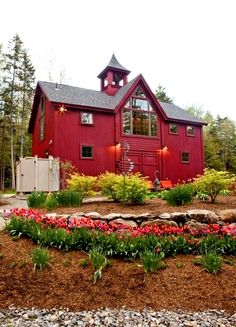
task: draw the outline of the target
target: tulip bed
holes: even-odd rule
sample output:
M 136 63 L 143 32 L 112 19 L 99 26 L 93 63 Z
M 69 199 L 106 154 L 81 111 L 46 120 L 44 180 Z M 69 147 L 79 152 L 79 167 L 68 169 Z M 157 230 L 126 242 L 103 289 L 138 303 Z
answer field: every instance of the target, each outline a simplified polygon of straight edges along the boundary
M 136 259 L 140 253 L 146 251 L 163 252 L 165 256 L 172 256 L 179 253 L 184 254 L 205 254 L 210 252 L 214 252 L 221 255 L 236 255 L 236 226 L 212 224 L 200 229 L 192 229 L 188 227 L 150 226 L 133 228 L 129 226 L 125 225 L 104 222 L 104 221 L 81 217 L 82 218 L 51 217 L 41 214 L 38 210 L 14 209 L 9 213 L 10 218 L 6 228 L 12 236 L 17 237 L 23 236 L 31 238 L 36 243 L 42 246 L 59 248 L 67 251 L 74 249 L 89 251 L 94 248 L 105 254 L 103 255 Z

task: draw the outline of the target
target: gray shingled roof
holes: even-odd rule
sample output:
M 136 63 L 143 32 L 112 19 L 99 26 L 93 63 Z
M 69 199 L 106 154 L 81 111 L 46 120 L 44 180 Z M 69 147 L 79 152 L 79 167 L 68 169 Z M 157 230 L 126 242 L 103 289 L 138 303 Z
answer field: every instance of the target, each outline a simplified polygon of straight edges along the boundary
M 114 52 L 109 63 L 108 64 L 97 77 L 100 78 L 104 78 L 106 74 L 109 69 L 115 69 L 121 71 L 122 71 L 128 75 L 130 72 L 130 71 L 120 64 L 114 54 Z
M 131 72 L 125 68 L 125 67 L 120 64 L 115 56 L 115 54 L 113 54 L 109 63 L 107 66 L 107 67 L 114 68 L 126 71 L 127 72 Z
M 91 107 L 105 109 L 113 111 L 117 106 L 131 87 L 134 84 L 138 77 L 136 77 L 124 86 L 117 92 L 115 96 L 109 96 L 104 92 L 88 89 L 81 88 L 62 84 L 58 84 L 56 89 L 56 84 L 51 82 L 44 82 L 40 81 L 39 84 L 45 94 L 51 102 L 75 105 L 80 106 Z M 191 114 L 185 110 L 173 104 L 166 103 L 160 102 L 161 106 L 163 109 L 168 119 L 173 120 L 180 120 L 184 121 L 197 123 L 204 124 L 205 122 L 197 117 Z
M 40 81 L 39 84 L 45 94 L 51 102 L 54 102 L 67 104 L 85 106 L 113 110 L 115 109 L 125 95 L 129 89 L 134 83 L 137 78 L 136 77 L 124 86 L 117 92 L 115 96 L 109 96 L 104 92 L 88 89 L 71 86 L 68 85 L 58 84 L 56 89 L 56 84 L 51 82 L 44 82 Z
M 168 103 L 160 102 L 160 103 L 166 114 L 169 119 L 180 120 L 181 120 L 198 123 L 203 124 L 205 124 L 205 122 L 201 119 L 197 117 L 185 110 L 175 105 L 176 104 Z

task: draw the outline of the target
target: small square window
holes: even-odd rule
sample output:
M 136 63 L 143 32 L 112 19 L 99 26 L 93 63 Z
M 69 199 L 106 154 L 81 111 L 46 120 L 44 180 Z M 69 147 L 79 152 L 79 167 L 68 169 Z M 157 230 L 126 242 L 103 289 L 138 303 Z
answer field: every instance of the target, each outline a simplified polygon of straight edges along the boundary
M 93 124 L 93 115 L 92 113 L 82 112 L 81 115 L 81 123 L 84 124 Z
M 189 163 L 190 159 L 189 161 L 189 153 L 187 152 L 182 152 L 181 155 L 181 162 L 185 163 Z
M 93 157 L 93 153 L 92 148 L 91 146 L 82 146 L 81 150 L 81 154 L 82 158 L 91 158 Z
M 176 124 L 170 123 L 169 126 L 169 133 L 172 134 L 178 134 L 178 128 Z
M 194 136 L 195 134 L 195 128 L 192 126 L 187 126 L 186 129 L 187 136 Z

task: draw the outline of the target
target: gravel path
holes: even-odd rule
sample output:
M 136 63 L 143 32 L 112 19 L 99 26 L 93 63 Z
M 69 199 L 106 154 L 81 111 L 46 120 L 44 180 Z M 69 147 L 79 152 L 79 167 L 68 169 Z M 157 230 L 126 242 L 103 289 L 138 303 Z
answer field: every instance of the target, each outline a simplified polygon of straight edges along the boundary
M 166 326 L 173 327 L 236 327 L 236 313 L 233 315 L 227 315 L 222 311 L 218 311 L 214 310 L 200 313 L 192 313 L 180 311 L 168 311 L 164 310 L 155 312 L 151 309 L 140 311 L 134 311 L 124 308 L 120 310 L 112 309 L 101 309 L 92 311 L 74 312 L 63 309 L 51 309 L 53 310 L 31 308 L 33 309 L 19 309 L 12 307 L 6 310 L 0 310 L 0 327 L 49 327 L 58 327 L 65 326 L 69 327 L 80 326 L 86 327 L 93 326 L 115 326 L 120 327 L 124 326 L 129 327 L 162 327 Z

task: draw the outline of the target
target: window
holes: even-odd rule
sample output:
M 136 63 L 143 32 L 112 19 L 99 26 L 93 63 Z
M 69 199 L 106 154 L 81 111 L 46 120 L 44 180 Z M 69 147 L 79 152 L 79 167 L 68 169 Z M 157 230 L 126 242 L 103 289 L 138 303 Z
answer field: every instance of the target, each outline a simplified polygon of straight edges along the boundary
M 92 113 L 82 112 L 81 115 L 81 123 L 84 124 L 93 124 L 93 115 Z
M 195 128 L 192 126 L 187 126 L 186 129 L 187 136 L 194 136 L 195 134 Z
M 184 163 L 189 163 L 190 159 L 189 161 L 189 153 L 187 152 L 182 152 L 181 155 L 181 162 Z
M 40 100 L 40 108 L 39 125 L 39 141 L 40 141 L 44 140 L 45 136 L 45 97 L 42 96 Z
M 169 133 L 172 134 L 178 134 L 178 126 L 176 124 L 172 123 L 170 123 L 169 126 Z
M 123 110 L 123 133 L 127 135 L 132 135 L 153 136 L 157 136 L 157 116 L 153 110 L 153 109 L 149 102 L 145 97 L 144 93 L 140 87 L 134 92 L 134 93 L 130 100 L 126 104 Z
M 84 158 L 93 158 L 93 155 L 92 146 L 82 146 L 81 149 L 81 157 Z

